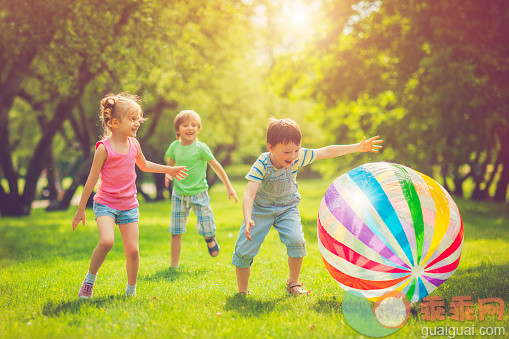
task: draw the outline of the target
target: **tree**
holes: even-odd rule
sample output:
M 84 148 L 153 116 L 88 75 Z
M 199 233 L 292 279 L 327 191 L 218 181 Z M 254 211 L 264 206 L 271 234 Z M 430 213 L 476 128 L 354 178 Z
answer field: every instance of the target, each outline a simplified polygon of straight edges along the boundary
M 35 195 L 37 181 L 51 151 L 53 139 L 73 110 L 78 105 L 87 85 L 99 74 L 108 69 L 106 61 L 125 58 L 130 44 L 126 35 L 126 26 L 131 25 L 129 33 L 144 31 L 143 21 L 147 23 L 145 3 L 126 1 L 120 2 L 55 2 L 21 1 L 15 4 L 3 1 L 0 12 L 3 16 L 1 28 L 10 33 L 7 38 L 2 38 L 2 54 L 0 58 L 3 73 L 1 86 L 0 119 L 1 140 L 5 146 L 1 150 L 2 172 L 8 181 L 9 189 L 8 193 L 0 185 L 0 210 L 3 215 L 24 215 L 30 213 L 30 207 Z M 30 159 L 26 165 L 25 183 L 21 194 L 18 186 L 19 170 L 15 170 L 9 134 L 9 116 L 15 97 L 23 97 L 39 114 L 38 118 L 41 129 L 40 136 Z M 21 163 L 18 168 L 24 168 Z
M 462 182 L 470 176 L 476 184 L 476 192 L 487 192 L 487 184 L 494 182 L 499 164 L 503 168 L 497 185 L 507 188 L 504 174 L 509 170 L 502 165 L 507 146 L 508 73 L 509 52 L 507 42 L 509 10 L 503 0 L 485 2 L 469 1 L 433 1 L 429 0 L 399 1 L 364 1 L 357 4 L 358 16 L 346 26 L 336 18 L 341 11 L 328 12 L 328 8 L 340 6 L 340 1 L 324 2 L 326 28 L 322 38 L 317 40 L 303 56 L 292 58 L 307 61 L 300 76 L 289 78 L 276 86 L 302 93 L 322 103 L 322 117 L 317 117 L 332 134 L 357 133 L 361 130 L 376 130 L 386 138 L 386 145 L 392 148 L 387 157 L 406 161 L 431 174 L 433 166 L 439 167 L 446 184 L 452 182 L 457 194 L 462 195 Z M 292 62 L 287 58 L 279 62 L 287 69 Z M 340 123 L 330 123 L 338 119 L 338 112 L 344 120 Z M 491 174 L 487 175 L 488 168 L 493 168 Z M 355 114 L 346 114 L 353 109 Z M 304 65 L 298 61 L 297 67 Z
M 14 138 L 7 134 L 1 134 L 9 149 L 3 149 L 1 170 L 9 184 L 8 192 L 0 186 L 0 199 L 2 215 L 28 215 L 35 194 L 37 182 L 44 167 L 58 167 L 64 160 L 68 162 L 69 172 L 59 171 L 73 176 L 72 184 L 67 189 L 62 200 L 52 202 L 50 209 L 67 208 L 77 188 L 86 179 L 90 166 L 94 141 L 102 132 L 97 127 L 98 101 L 107 92 L 128 91 L 142 96 L 144 109 L 149 119 L 146 126 L 141 129 L 140 141 L 148 158 L 161 162 L 164 151 L 160 147 L 172 140 L 172 116 L 180 109 L 195 108 L 208 126 L 202 135 L 215 150 L 219 159 L 227 162 L 242 140 L 248 142 L 251 131 L 248 127 L 259 112 L 259 105 L 248 105 L 257 100 L 262 88 L 257 67 L 250 58 L 250 24 L 251 8 L 243 2 L 216 0 L 205 3 L 198 1 L 126 1 L 100 1 L 64 2 L 65 20 L 54 26 L 46 43 L 36 52 L 25 70 L 19 71 L 19 83 L 12 95 L 12 102 L 4 111 L 2 129 L 10 131 L 9 124 L 23 125 L 16 118 L 22 115 L 36 116 L 38 129 L 33 129 L 28 140 Z M 23 9 L 6 5 L 0 13 L 13 17 L 14 27 L 24 20 Z M 25 180 L 23 191 L 19 192 L 17 182 L 23 176 Z M 3 51 L 10 47 L 11 41 L 4 40 Z M 27 25 L 27 31 L 37 30 L 37 25 Z M 4 59 L 20 57 L 15 52 Z M 59 5 L 49 1 L 48 8 Z M 22 2 L 30 8 L 31 2 Z

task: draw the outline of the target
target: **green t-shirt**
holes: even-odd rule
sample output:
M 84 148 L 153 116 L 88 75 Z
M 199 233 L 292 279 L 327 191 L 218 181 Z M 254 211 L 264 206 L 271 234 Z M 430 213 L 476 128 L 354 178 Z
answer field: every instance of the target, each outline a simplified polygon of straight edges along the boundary
M 186 166 L 187 170 L 187 177 L 180 181 L 174 178 L 173 183 L 176 192 L 180 195 L 189 196 L 201 193 L 208 189 L 208 185 L 206 179 L 207 162 L 211 161 L 214 157 L 209 147 L 204 143 L 197 140 L 190 145 L 183 146 L 179 140 L 175 140 L 167 149 L 166 154 L 170 159 L 175 159 L 175 166 Z

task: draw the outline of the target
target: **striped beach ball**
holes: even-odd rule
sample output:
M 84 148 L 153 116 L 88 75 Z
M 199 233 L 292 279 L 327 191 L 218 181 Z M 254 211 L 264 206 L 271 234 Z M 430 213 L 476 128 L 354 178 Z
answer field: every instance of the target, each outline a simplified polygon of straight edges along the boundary
M 327 270 L 343 289 L 374 301 L 388 292 L 399 291 L 406 295 L 409 300 L 414 303 L 426 296 L 452 276 L 459 264 L 463 241 L 463 224 L 458 208 L 446 190 L 434 180 L 423 174 L 402 165 L 381 162 L 362 165 L 338 177 L 327 190 L 319 208 L 317 225 L 319 249 Z

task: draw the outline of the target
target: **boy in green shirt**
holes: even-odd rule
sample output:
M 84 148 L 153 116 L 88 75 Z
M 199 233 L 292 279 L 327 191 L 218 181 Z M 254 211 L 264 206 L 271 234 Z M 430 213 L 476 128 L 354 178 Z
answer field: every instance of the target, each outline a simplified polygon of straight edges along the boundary
M 219 255 L 219 246 L 215 237 L 215 224 L 211 207 L 206 178 L 207 162 L 227 187 L 229 199 L 233 198 L 236 204 L 238 199 L 226 173 L 221 165 L 214 157 L 209 147 L 204 143 L 197 140 L 197 136 L 201 128 L 201 120 L 199 115 L 191 110 L 183 110 L 174 118 L 174 127 L 178 138 L 169 147 L 166 153 L 169 166 L 187 166 L 187 177 L 180 181 L 174 181 L 173 185 L 171 218 L 169 231 L 172 235 L 171 248 L 171 267 L 178 268 L 181 248 L 182 234 L 186 232 L 186 225 L 191 207 L 197 217 L 197 231 L 203 236 L 208 245 L 209 254 L 213 257 Z M 168 186 L 172 176 L 165 175 L 165 185 Z

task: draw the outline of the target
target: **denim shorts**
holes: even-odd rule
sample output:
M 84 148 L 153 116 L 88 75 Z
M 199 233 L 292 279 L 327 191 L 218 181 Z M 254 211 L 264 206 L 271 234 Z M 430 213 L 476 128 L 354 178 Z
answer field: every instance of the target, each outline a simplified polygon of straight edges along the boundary
M 186 232 L 186 224 L 192 208 L 197 218 L 197 222 L 196 227 L 199 234 L 205 237 L 210 237 L 215 235 L 216 227 L 213 217 L 213 212 L 210 203 L 210 198 L 207 191 L 191 196 L 184 196 L 180 195 L 173 189 L 171 200 L 172 206 L 169 232 L 173 235 L 178 235 Z
M 93 206 L 93 210 L 95 215 L 95 219 L 102 216 L 109 216 L 114 219 L 115 223 L 119 225 L 125 224 L 133 222 L 139 222 L 139 211 L 138 207 L 123 211 L 120 211 L 94 201 Z

